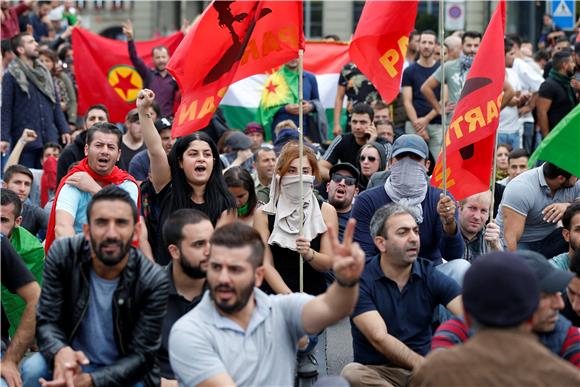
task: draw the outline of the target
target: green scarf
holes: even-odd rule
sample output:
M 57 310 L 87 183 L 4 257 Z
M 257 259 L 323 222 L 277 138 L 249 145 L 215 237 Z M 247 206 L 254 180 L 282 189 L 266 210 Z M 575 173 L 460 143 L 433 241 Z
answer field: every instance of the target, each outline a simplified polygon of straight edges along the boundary
M 44 248 L 38 239 L 23 227 L 16 227 L 12 232 L 10 239 L 11 244 L 40 285 L 42 284 L 42 276 L 44 268 Z M 1 292 L 2 304 L 5 312 L 10 323 L 9 335 L 13 337 L 21 319 L 26 304 L 21 297 L 10 292 L 3 286 L 1 286 Z
M 266 80 L 257 112 L 256 121 L 261 124 L 265 131 L 265 138 L 268 142 L 274 129 L 275 128 L 271 127 L 275 116 L 281 107 L 290 104 L 296 104 L 299 102 L 298 91 L 298 72 L 288 69 L 287 66 L 282 66 L 282 68 L 273 74 Z
M 237 209 L 237 213 L 239 217 L 244 217 L 248 215 L 249 215 L 249 203 L 247 203 Z
M 567 93 L 569 99 L 572 104 L 575 105 L 576 103 L 575 99 L 574 92 L 571 85 L 571 77 L 565 76 L 558 72 L 553 68 L 549 70 L 549 77 L 564 87 Z

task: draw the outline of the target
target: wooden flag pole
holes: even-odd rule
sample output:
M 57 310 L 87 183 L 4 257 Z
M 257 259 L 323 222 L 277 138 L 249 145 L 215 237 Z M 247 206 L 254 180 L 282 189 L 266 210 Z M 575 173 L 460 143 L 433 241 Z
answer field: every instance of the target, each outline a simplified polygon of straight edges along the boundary
M 299 165 L 300 187 L 300 192 L 301 204 L 304 202 L 303 172 L 303 156 L 304 152 L 303 124 L 303 55 L 304 49 L 299 49 L 299 62 L 298 85 L 299 107 Z M 304 291 L 304 285 L 303 281 L 304 271 L 304 257 L 300 254 L 299 267 L 299 289 L 301 293 Z M 302 205 L 299 205 L 299 235 L 303 236 L 304 210 Z
M 493 211 L 495 203 L 494 204 L 495 192 L 496 175 L 497 163 L 497 146 L 499 134 L 499 128 L 496 129 L 494 144 L 493 153 L 493 165 L 491 179 L 490 178 L 491 184 L 491 190 L 492 196 L 491 194 L 490 217 L 490 221 L 494 221 L 494 211 Z
M 445 56 L 446 52 L 444 42 L 444 17 L 445 13 L 444 4 L 444 0 L 439 0 L 439 37 L 442 55 L 440 63 L 441 71 L 440 100 L 441 124 L 443 132 L 441 150 L 442 164 L 443 194 L 447 196 L 447 184 L 446 141 L 448 129 L 446 123 L 445 100 Z M 436 162 L 438 155 L 432 155 Z

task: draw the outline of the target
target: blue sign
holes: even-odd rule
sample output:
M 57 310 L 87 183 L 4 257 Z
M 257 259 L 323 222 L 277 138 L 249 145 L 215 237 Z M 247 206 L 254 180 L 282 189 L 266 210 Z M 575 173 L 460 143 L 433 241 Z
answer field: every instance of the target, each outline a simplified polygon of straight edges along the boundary
M 575 17 L 575 0 L 552 0 L 550 3 L 550 13 L 552 16 L 553 20 L 556 25 L 564 30 L 569 30 L 573 29 L 576 20 Z

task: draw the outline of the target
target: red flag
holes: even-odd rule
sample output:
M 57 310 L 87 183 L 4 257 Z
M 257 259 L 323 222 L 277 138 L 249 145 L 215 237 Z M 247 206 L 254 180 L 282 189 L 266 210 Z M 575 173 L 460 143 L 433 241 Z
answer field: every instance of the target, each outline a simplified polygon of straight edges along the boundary
M 78 108 L 81 115 L 85 113 L 87 108 L 95 104 L 104 104 L 109 110 L 111 122 L 123 122 L 128 111 L 136 106 L 134 102 L 139 90 L 143 88 L 143 81 L 131 63 L 126 42 L 109 39 L 79 28 L 74 28 L 72 36 L 72 40 L 74 56 L 75 75 L 78 86 L 79 103 Z M 179 32 L 167 37 L 148 41 L 136 42 L 137 53 L 147 65 L 152 66 L 152 48 L 159 46 L 166 46 L 172 54 L 183 38 L 183 34 Z
M 361 71 L 374 85 L 385 102 L 390 103 L 399 93 L 403 67 L 408 45 L 408 36 L 414 28 L 418 1 L 366 1 L 349 50 L 351 59 Z
M 447 162 L 446 170 L 447 187 L 457 201 L 469 196 L 489 189 L 493 159 L 496 131 L 498 127 L 505 73 L 504 35 L 505 25 L 505 1 L 501 0 L 489 24 L 468 75 L 452 119 L 449 125 L 445 141 Z M 430 184 L 441 188 L 443 184 L 442 167 L 442 156 L 440 153 Z
M 173 55 L 167 67 L 179 84 L 182 95 L 181 104 L 175 116 L 172 136 L 177 137 L 182 136 L 203 128 L 207 125 L 228 88 L 232 83 L 254 74 L 261 73 L 297 57 L 299 48 L 304 48 L 302 20 L 302 2 L 294 1 L 214 1 L 204 12 Z

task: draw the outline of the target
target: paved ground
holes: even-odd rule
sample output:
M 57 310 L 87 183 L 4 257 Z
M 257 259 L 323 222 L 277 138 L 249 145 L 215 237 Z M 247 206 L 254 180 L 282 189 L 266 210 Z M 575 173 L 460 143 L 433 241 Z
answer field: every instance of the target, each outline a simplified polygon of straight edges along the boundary
M 320 335 L 318 344 L 316 348 L 315 355 L 318 361 L 319 367 L 319 376 L 332 375 L 340 375 L 340 372 L 347 363 L 351 362 L 353 357 L 352 350 L 352 339 L 349 319 L 345 318 L 335 325 L 326 329 L 325 333 Z M 315 379 L 302 379 L 298 385 L 300 387 L 310 387 L 314 383 Z

